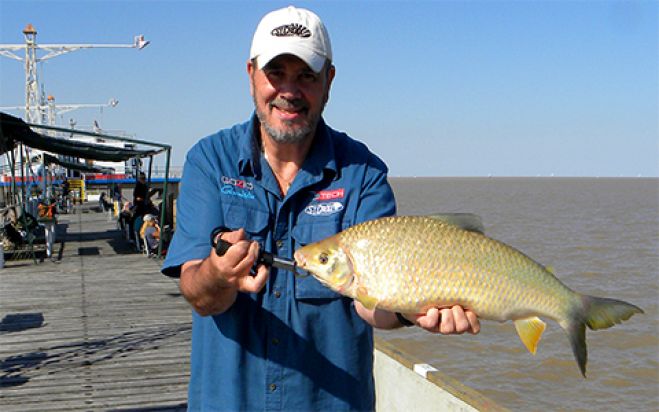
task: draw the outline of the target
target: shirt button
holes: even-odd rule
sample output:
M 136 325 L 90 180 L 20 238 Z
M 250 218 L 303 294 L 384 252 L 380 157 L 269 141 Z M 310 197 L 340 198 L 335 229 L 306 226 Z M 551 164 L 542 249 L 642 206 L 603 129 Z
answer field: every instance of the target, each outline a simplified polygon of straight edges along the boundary
M 277 291 L 276 292 L 275 290 L 274 295 L 276 298 L 280 298 L 281 296 L 281 292 Z
M 277 389 L 277 388 L 276 384 L 270 384 L 269 387 L 270 391 L 273 392 Z
M 284 244 L 283 240 L 277 240 L 276 242 L 276 246 L 279 250 L 280 249 L 282 248 Z
M 273 345 L 278 345 L 280 341 L 278 338 L 273 338 L 271 341 Z

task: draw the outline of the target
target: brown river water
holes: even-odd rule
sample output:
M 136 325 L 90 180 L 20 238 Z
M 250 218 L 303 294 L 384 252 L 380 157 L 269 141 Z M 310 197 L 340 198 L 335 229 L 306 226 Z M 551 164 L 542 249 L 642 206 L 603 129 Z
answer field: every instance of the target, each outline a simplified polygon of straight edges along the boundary
M 546 319 L 547 327 L 535 356 L 529 354 L 517 336 L 512 322 L 483 321 L 480 335 L 443 336 L 430 334 L 418 328 L 409 328 L 392 331 L 376 331 L 378 335 L 511 410 L 524 411 L 659 411 L 659 179 L 629 178 L 392 178 L 391 182 L 397 197 L 399 215 L 426 214 L 442 212 L 472 212 L 481 215 L 487 235 L 515 247 L 542 264 L 553 267 L 556 276 L 573 289 L 581 293 L 624 300 L 641 307 L 646 312 L 610 329 L 587 332 L 588 355 L 587 380 L 582 377 L 572 354 L 567 336 L 556 322 Z

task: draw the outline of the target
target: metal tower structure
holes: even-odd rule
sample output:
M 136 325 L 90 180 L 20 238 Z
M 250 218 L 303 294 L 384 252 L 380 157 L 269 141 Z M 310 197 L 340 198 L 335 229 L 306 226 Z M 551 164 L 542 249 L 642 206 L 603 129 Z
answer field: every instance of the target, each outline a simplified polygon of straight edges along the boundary
M 49 95 L 46 99 L 47 103 L 48 104 L 40 103 L 39 110 L 46 114 L 47 121 L 42 121 L 41 124 L 46 124 L 50 126 L 56 126 L 56 116 L 79 109 L 88 108 L 95 108 L 102 109 L 105 107 L 116 107 L 119 103 L 116 99 L 112 98 L 106 103 L 90 104 L 56 104 L 54 96 Z M 23 110 L 25 106 L 0 106 L 0 110 Z M 54 135 L 54 131 L 48 134 Z
M 38 67 L 39 63 L 64 54 L 82 49 L 101 48 L 134 48 L 140 50 L 147 46 L 150 42 L 145 40 L 143 35 L 135 36 L 133 44 L 38 44 L 36 39 L 37 31 L 32 24 L 28 24 L 23 31 L 25 40 L 24 44 L 0 44 L 0 56 L 7 57 L 24 63 L 25 71 L 25 104 L 24 109 L 25 113 L 24 120 L 29 124 L 45 125 L 54 119 L 57 108 L 52 99 L 48 102 L 40 85 Z M 22 179 L 24 166 L 29 163 L 30 151 L 26 146 L 24 151 L 22 145 L 10 152 L 11 164 L 7 165 L 13 174 L 16 168 L 20 168 Z M 23 49 L 26 55 L 22 58 L 18 53 Z M 89 107 L 84 104 L 74 108 Z M 68 105 L 68 110 L 73 110 L 72 105 Z M 4 165 L 0 165 L 0 169 L 5 169 Z M 22 190 L 22 197 L 25 198 L 25 194 Z M 62 104 L 61 109 L 66 109 Z
M 135 36 L 133 44 L 38 44 L 36 40 L 37 30 L 29 23 L 23 31 L 25 38 L 25 44 L 0 44 L 0 55 L 23 62 L 25 66 L 25 122 L 46 125 L 48 106 L 40 92 L 38 70 L 38 63 L 63 54 L 83 49 L 98 48 L 134 48 L 140 50 L 147 46 L 150 42 L 145 40 L 143 35 Z M 20 56 L 15 53 L 21 50 L 25 50 L 25 57 Z M 45 51 L 39 58 L 39 51 Z

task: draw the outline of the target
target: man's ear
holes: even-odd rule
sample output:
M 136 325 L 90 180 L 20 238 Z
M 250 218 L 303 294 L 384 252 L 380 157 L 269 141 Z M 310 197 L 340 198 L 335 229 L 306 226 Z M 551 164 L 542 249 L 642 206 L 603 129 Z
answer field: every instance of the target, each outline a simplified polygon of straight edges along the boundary
M 335 67 L 336 66 L 332 65 L 331 66 L 327 72 L 327 86 L 324 102 L 326 105 L 329 100 L 331 86 L 336 73 Z
M 256 64 L 255 59 L 248 59 L 246 66 L 246 68 L 249 78 L 250 95 L 254 97 L 253 82 L 253 76 L 256 69 L 257 71 L 255 64 Z

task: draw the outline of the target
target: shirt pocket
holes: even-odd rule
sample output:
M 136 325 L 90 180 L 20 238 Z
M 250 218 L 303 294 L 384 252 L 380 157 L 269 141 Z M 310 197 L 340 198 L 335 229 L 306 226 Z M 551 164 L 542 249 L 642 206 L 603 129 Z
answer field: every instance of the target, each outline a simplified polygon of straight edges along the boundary
M 320 222 L 297 224 L 292 231 L 292 235 L 295 241 L 295 247 L 299 248 L 331 236 L 337 233 L 341 230 L 341 221 L 337 219 L 335 220 L 327 220 Z M 295 299 L 300 300 L 323 299 L 336 299 L 342 296 L 334 291 L 323 285 L 312 276 L 302 277 L 295 276 Z
M 241 205 L 227 205 L 224 209 L 224 226 L 232 230 L 237 230 L 244 227 L 248 239 L 259 242 L 262 246 L 267 237 L 269 218 L 269 213 L 264 211 L 245 207 Z

